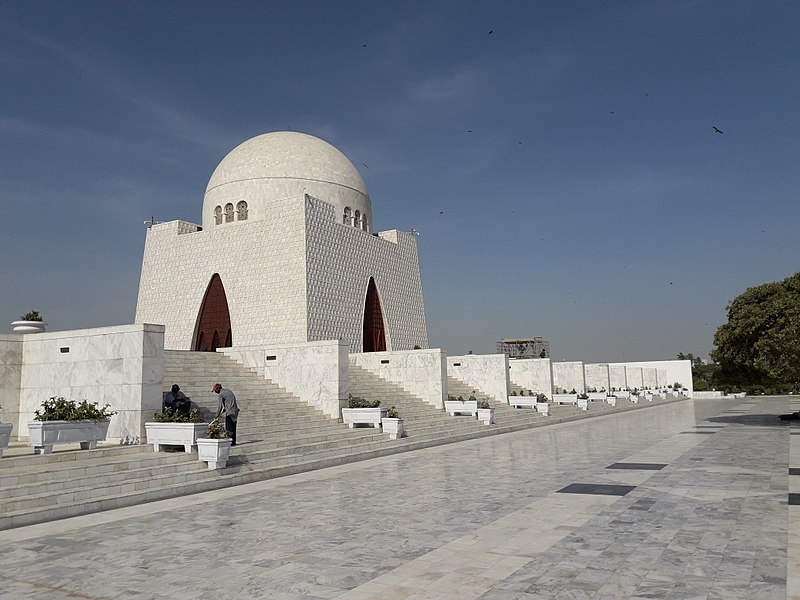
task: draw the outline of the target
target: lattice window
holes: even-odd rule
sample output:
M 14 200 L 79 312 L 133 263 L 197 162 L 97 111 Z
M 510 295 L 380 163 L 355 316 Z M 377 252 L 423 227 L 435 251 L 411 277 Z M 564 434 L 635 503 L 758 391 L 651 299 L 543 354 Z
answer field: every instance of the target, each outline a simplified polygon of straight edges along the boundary
M 234 207 L 232 203 L 226 204 L 224 209 L 225 215 L 225 221 L 226 223 L 234 221 Z
M 215 224 L 218 225 L 222 223 L 222 207 L 218 205 L 219 206 L 216 206 L 214 210 L 214 214 Z
M 248 207 L 246 201 L 239 201 L 236 208 L 237 216 L 237 220 L 241 221 L 243 220 L 247 220 L 248 216 Z
M 359 210 L 356 210 L 353 225 L 354 227 L 361 228 L 362 226 L 362 221 L 361 214 Z
M 352 224 L 352 212 L 350 207 L 345 207 L 343 217 L 343 224 L 348 225 Z

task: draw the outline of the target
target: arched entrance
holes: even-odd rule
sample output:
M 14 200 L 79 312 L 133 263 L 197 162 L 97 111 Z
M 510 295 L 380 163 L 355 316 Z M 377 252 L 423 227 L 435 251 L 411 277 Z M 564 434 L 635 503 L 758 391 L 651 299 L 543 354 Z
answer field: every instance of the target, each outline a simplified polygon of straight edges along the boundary
M 221 334 L 225 336 L 226 347 L 232 346 L 232 331 L 227 300 L 224 288 L 219 275 L 215 273 L 212 277 L 206 292 L 200 310 L 194 339 L 193 349 L 197 351 L 207 351 L 214 352 L 220 345 Z
M 366 298 L 365 305 L 363 325 L 363 352 L 376 352 L 387 350 L 383 316 L 379 297 L 374 279 L 370 277 Z

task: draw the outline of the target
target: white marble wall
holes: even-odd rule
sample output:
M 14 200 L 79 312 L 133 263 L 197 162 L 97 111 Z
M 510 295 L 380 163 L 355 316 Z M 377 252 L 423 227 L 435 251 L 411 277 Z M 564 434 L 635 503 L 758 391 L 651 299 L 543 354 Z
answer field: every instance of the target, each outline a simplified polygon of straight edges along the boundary
M 16 437 L 19 432 L 19 404 L 23 349 L 23 336 L 18 334 L 0 334 L 0 422 L 14 424 L 11 437 Z
M 688 396 L 693 398 L 693 388 L 691 368 L 691 361 L 687 360 L 672 360 L 668 361 L 651 361 L 620 363 L 615 363 L 618 365 L 634 367 L 651 368 L 657 369 L 658 375 L 658 385 L 671 385 L 677 382 L 682 384 L 688 391 Z
M 609 364 L 609 374 L 611 389 L 614 390 L 622 390 L 627 387 L 626 378 L 625 365 Z
M 583 363 L 579 361 L 572 361 L 568 362 L 552 362 L 553 378 L 553 385 L 554 389 L 561 388 L 568 392 L 574 389 L 579 393 L 585 392 L 584 368 Z
M 632 390 L 637 389 L 641 390 L 643 386 L 642 369 L 641 367 L 630 366 L 626 365 L 625 369 L 626 375 L 626 380 L 628 388 Z
M 447 356 L 447 375 L 464 383 L 473 389 L 477 389 L 488 395 L 496 402 L 508 403 L 509 387 L 509 380 L 508 357 L 504 354 L 489 354 L 485 355 Z
M 340 408 L 346 405 L 348 395 L 349 375 L 348 344 L 341 340 L 263 346 L 226 348 L 218 350 L 264 376 L 336 420 L 340 417 Z
M 440 348 L 404 351 L 363 353 L 350 354 L 350 360 L 365 369 L 417 396 L 436 408 L 443 408 L 447 392 L 446 377 L 447 373 L 446 362 L 446 355 Z
M 23 361 L 20 385 L 19 435 L 27 437 L 27 424 L 43 401 L 55 395 L 78 401 L 85 400 L 103 405 L 107 403 L 118 413 L 112 418 L 108 436 L 110 442 L 125 437 L 144 437 L 144 415 L 150 415 L 161 408 L 162 390 L 164 325 L 138 324 L 24 335 L 23 343 Z
M 544 359 L 510 359 L 508 363 L 510 381 L 526 390 L 531 390 L 538 393 L 544 393 L 550 398 L 552 397 L 553 389 L 552 363 L 548 357 Z
M 609 368 L 608 364 L 584 364 L 586 390 L 588 390 L 593 388 L 598 391 L 604 390 L 608 391 L 611 389 L 610 380 Z
M 657 369 L 650 367 L 642 367 L 642 373 L 643 387 L 653 389 L 657 387 L 658 378 L 657 377 Z

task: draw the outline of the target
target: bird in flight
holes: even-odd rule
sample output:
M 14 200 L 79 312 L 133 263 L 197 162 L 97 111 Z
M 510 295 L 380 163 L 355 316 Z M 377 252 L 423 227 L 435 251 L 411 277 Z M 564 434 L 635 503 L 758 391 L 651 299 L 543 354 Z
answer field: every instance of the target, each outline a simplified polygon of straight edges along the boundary
M 723 134 L 724 132 L 715 126 L 712 126 L 714 131 L 718 133 Z
M 367 168 L 369 168 L 367 164 L 362 162 L 362 165 L 366 167 Z
M 488 35 L 492 35 L 493 34 L 493 30 L 490 30 L 488 33 Z

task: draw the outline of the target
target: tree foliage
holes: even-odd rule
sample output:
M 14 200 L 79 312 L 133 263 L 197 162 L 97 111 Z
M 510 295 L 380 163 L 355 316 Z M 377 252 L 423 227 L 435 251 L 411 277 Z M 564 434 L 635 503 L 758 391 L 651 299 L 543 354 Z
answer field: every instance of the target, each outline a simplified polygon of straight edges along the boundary
M 711 358 L 720 365 L 720 379 L 728 382 L 741 384 L 770 383 L 794 383 L 800 381 L 800 272 L 779 282 L 768 283 L 748 289 L 728 304 L 728 322 L 719 327 L 714 337 L 715 350 L 711 352 Z

